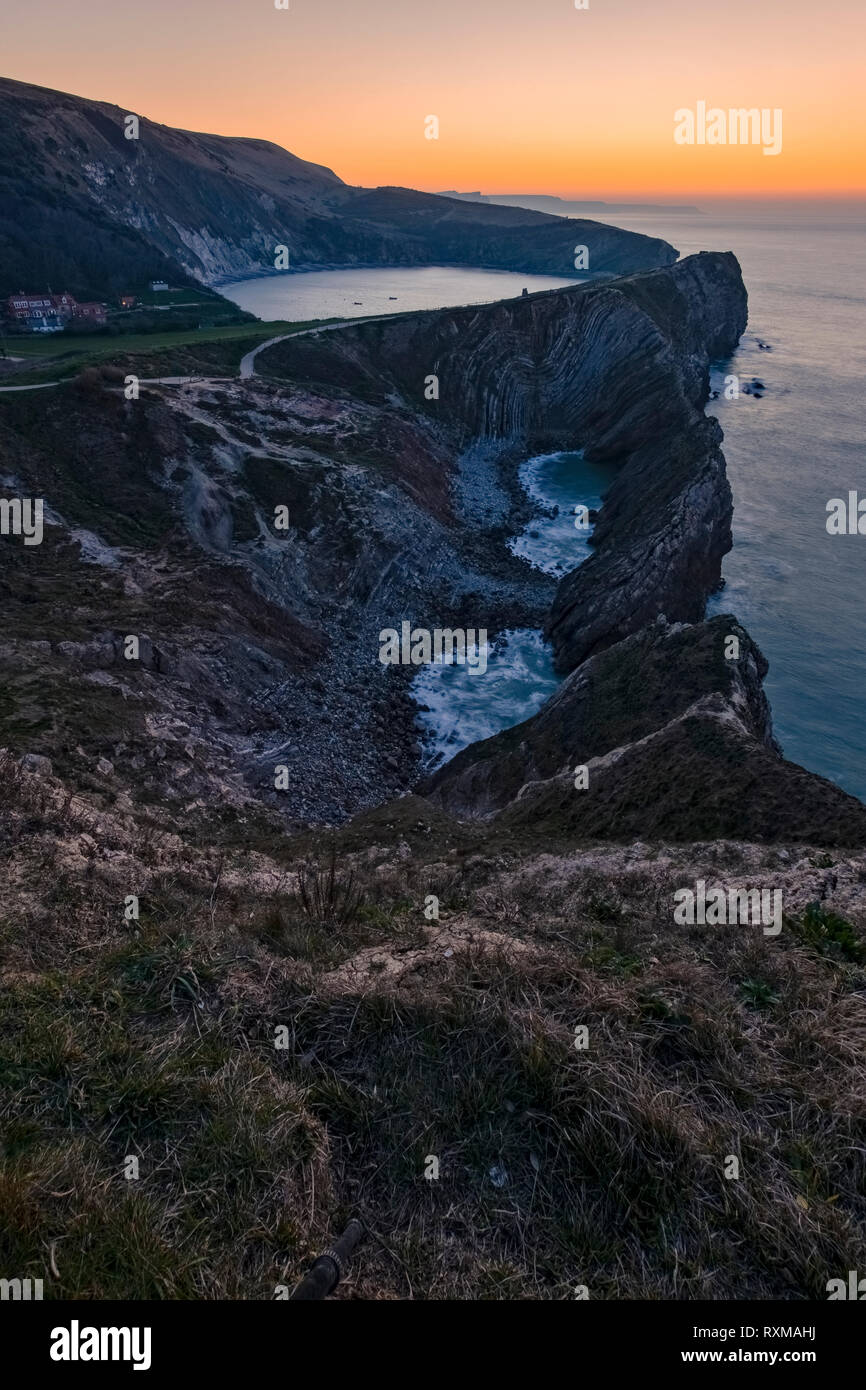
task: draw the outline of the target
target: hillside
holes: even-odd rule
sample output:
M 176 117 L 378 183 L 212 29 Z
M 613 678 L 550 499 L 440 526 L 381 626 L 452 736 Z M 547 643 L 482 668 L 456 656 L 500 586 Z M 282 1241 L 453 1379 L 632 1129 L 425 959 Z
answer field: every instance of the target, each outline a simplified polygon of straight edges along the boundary
M 573 273 L 575 244 L 589 246 L 591 272 L 618 273 L 669 264 L 677 254 L 667 243 L 589 221 L 564 223 L 560 217 L 513 208 L 480 205 L 399 188 L 364 189 L 347 186 L 330 169 L 308 162 L 267 141 L 186 132 L 140 118 L 139 139 L 124 138 L 124 108 L 6 79 L 0 79 L 0 295 L 49 283 L 83 297 L 135 290 L 151 277 L 216 284 L 223 280 L 273 271 L 276 246 L 288 246 L 291 266 L 465 264 L 567 276 Z
M 49 391 L 0 396 L 2 492 L 46 499 L 43 543 L 0 537 L 0 875 L 0 1085 L 5 1086 L 0 1184 L 0 1265 L 45 1280 L 46 1298 L 273 1299 L 354 1215 L 368 1232 L 337 1297 L 375 1299 L 594 1299 L 823 1299 L 828 1278 L 866 1267 L 863 1052 L 866 1031 L 866 806 L 782 756 L 762 686 L 768 664 L 734 614 L 701 617 L 730 537 L 731 499 L 718 425 L 704 417 L 709 357 L 732 351 L 746 318 L 746 291 L 734 256 L 708 253 L 647 273 L 487 305 L 406 315 L 293 337 L 261 351 L 258 376 L 153 386 L 127 401 L 119 361 Z M 566 679 L 534 718 L 466 750 L 425 780 L 407 669 L 377 660 L 379 630 L 404 618 L 428 625 L 550 626 Z M 529 450 L 581 442 L 618 470 L 600 511 L 594 557 L 559 583 L 514 556 L 505 544 L 531 512 L 516 475 Z M 783 895 L 781 926 L 676 924 L 673 894 L 696 882 Z M 426 371 L 440 376 L 440 400 L 424 400 Z M 289 506 L 289 531 L 272 526 L 276 505 Z

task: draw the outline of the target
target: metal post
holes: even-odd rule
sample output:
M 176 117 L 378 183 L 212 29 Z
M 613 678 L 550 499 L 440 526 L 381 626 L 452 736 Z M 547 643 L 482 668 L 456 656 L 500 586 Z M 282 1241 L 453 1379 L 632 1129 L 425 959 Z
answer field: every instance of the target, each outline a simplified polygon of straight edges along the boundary
M 352 1219 L 341 1237 L 318 1258 L 292 1294 L 290 1301 L 324 1299 L 334 1290 L 344 1274 L 349 1257 L 363 1235 L 363 1226 L 359 1220 Z

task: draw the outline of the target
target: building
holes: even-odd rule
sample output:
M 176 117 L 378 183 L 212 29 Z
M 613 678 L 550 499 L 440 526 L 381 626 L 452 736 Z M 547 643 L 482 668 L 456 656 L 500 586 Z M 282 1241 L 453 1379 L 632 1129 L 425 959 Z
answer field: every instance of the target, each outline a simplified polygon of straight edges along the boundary
M 151 280 L 149 287 L 152 292 L 168 291 L 169 289 L 168 283 L 160 280 Z
M 6 310 L 8 318 L 14 323 L 25 329 L 32 331 L 57 331 L 63 328 L 72 317 L 76 303 L 73 297 L 67 293 L 56 295 L 50 293 L 32 295 L 21 291 L 7 299 Z
M 107 310 L 104 304 L 96 302 L 75 303 L 72 317 L 74 322 L 84 322 L 98 327 L 107 325 Z
M 123 309 L 130 309 L 134 308 L 137 302 L 137 296 L 129 294 L 125 295 L 121 295 L 119 301 L 120 307 Z
M 9 297 L 6 302 L 6 316 L 12 323 L 29 332 L 45 332 L 60 331 L 72 322 L 101 327 L 107 324 L 106 305 L 95 302 L 79 303 L 67 292 L 60 294 L 27 294 L 22 291 Z

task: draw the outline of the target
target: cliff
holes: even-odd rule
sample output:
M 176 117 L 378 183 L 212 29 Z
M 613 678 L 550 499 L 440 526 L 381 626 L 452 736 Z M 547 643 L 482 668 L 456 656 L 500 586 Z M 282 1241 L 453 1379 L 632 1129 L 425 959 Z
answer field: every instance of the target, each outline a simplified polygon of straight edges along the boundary
M 465 441 L 489 440 L 526 448 L 581 447 L 596 457 L 622 461 L 655 433 L 672 432 L 700 419 L 706 391 L 708 361 L 731 353 L 746 325 L 747 299 L 738 263 L 732 254 L 703 252 L 666 268 L 606 282 L 577 285 L 486 305 L 452 308 L 347 325 L 338 331 L 287 339 L 260 356 L 259 369 L 274 377 L 338 385 L 364 397 L 383 399 L 392 390 Z M 426 401 L 424 380 L 432 373 L 438 378 L 438 400 Z
M 339 331 L 285 341 L 261 355 L 261 369 L 276 377 L 311 386 L 331 383 L 366 402 L 395 400 L 435 422 L 457 450 L 481 443 L 497 451 L 527 454 L 560 448 L 582 448 L 588 457 L 604 459 L 618 470 L 593 535 L 595 554 L 563 580 L 547 622 L 559 669 L 567 672 L 595 650 L 634 631 L 663 613 L 674 622 L 700 619 L 707 595 L 719 582 L 722 557 L 730 547 L 732 505 L 717 422 L 704 416 L 709 361 L 731 353 L 747 322 L 747 297 L 736 258 L 729 253 L 702 253 L 664 269 L 604 283 L 542 293 L 489 306 L 446 310 L 351 326 Z M 425 383 L 432 374 L 438 381 L 439 399 L 426 402 Z
M 866 842 L 866 806 L 829 782 L 784 759 L 773 738 L 769 707 L 761 685 L 768 668 L 764 657 L 734 616 L 722 615 L 695 626 L 657 622 L 587 660 L 569 676 L 535 717 L 462 751 L 419 789 L 447 812 L 468 819 L 497 816 L 499 825 L 544 839 L 640 839 L 681 841 L 733 839 L 862 847 Z M 575 786 L 575 769 L 586 767 L 588 786 Z M 727 658 L 724 647 L 732 636 L 739 642 L 738 654 Z
M 223 803 L 276 810 L 291 822 L 341 821 L 412 787 L 421 770 L 407 672 L 378 663 L 378 631 L 407 619 L 425 626 L 550 626 L 561 666 L 574 671 L 535 719 L 463 752 L 423 789 L 449 816 L 497 818 L 521 833 L 580 838 L 735 836 L 847 844 L 865 839 L 861 804 L 779 757 L 761 685 L 766 663 L 734 618 L 699 622 L 730 536 L 731 503 L 717 424 L 701 414 L 709 359 L 731 350 L 745 318 L 745 292 L 733 256 L 703 254 L 661 271 L 479 307 L 415 314 L 287 339 L 260 354 L 261 379 L 156 390 L 126 402 L 108 378 L 94 388 L 1 399 L 0 449 L 5 471 L 27 495 L 44 496 L 54 516 L 38 567 L 8 538 L 3 595 L 9 641 L 3 737 L 8 746 L 52 757 L 62 748 L 75 767 L 105 756 L 120 769 L 126 765 L 124 729 L 135 715 L 135 772 L 169 805 Z M 616 469 L 596 527 L 594 555 L 558 586 L 506 551 L 520 508 L 516 461 L 542 446 L 581 445 Z M 141 671 L 118 656 L 120 634 L 144 630 L 151 656 Z M 31 724 L 36 677 L 52 693 L 51 713 Z M 270 521 L 280 503 L 289 507 L 291 531 L 277 538 Z M 589 763 L 593 791 L 580 794 L 568 772 Z M 721 651 L 728 630 L 739 636 L 742 656 L 729 662 Z M 291 785 L 276 795 L 273 766 L 284 758 Z M 440 399 L 425 400 L 425 380 L 438 376 Z
M 86 296 L 136 289 L 151 275 L 216 284 L 222 280 L 273 272 L 276 246 L 288 247 L 291 266 L 467 264 L 568 276 L 573 274 L 575 244 L 589 247 L 591 271 L 611 274 L 669 264 L 677 254 L 667 243 L 590 221 L 572 221 L 516 208 L 488 207 L 398 188 L 363 189 L 346 186 L 330 169 L 304 160 L 267 141 L 187 132 L 139 118 L 139 138 L 125 139 L 125 108 L 0 78 L 0 294 L 52 284 Z

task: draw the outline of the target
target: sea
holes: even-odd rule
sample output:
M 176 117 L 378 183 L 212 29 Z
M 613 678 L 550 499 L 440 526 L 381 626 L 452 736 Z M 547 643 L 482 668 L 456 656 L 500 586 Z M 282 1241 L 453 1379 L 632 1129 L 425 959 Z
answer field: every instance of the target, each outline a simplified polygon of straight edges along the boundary
M 706 409 L 720 420 L 734 501 L 733 548 L 723 563 L 724 589 L 708 604 L 708 613 L 731 611 L 746 625 L 771 664 L 765 686 L 773 711 L 775 733 L 787 757 L 866 800 L 866 535 L 828 532 L 828 503 L 856 491 L 866 504 L 866 448 L 862 439 L 866 374 L 866 205 L 857 202 L 701 202 L 699 212 L 594 212 L 595 219 L 666 239 L 684 255 L 701 250 L 733 250 L 740 262 L 749 296 L 749 327 L 731 360 L 713 365 L 712 384 L 717 394 Z M 483 302 L 574 282 L 555 278 L 442 267 L 317 272 L 238 282 L 221 291 L 265 319 L 340 317 Z M 515 628 L 492 641 L 485 676 L 446 663 L 423 668 L 414 685 L 427 760 L 434 767 L 466 745 L 534 714 L 557 685 L 549 649 L 536 631 Z M 585 559 L 590 531 L 574 507 L 597 508 L 608 483 L 600 469 L 584 460 L 576 439 L 573 452 L 526 459 L 519 474 L 528 493 L 547 511 L 510 540 L 511 548 L 550 574 L 563 573 Z

